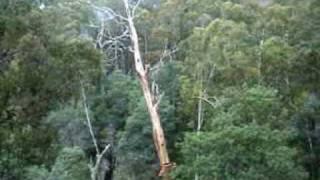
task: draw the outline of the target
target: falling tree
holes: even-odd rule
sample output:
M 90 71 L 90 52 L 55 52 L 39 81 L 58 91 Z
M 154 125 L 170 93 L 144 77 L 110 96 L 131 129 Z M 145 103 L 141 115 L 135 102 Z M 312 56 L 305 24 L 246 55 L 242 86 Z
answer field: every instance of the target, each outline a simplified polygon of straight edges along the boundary
M 128 24 L 130 33 L 130 37 L 132 45 L 132 52 L 134 53 L 134 57 L 135 69 L 138 75 L 138 77 L 144 96 L 152 124 L 153 130 L 153 136 L 154 142 L 160 163 L 160 169 L 159 176 L 166 175 L 172 167 L 174 165 L 170 161 L 167 150 L 166 145 L 166 141 L 164 135 L 163 129 L 161 125 L 159 112 L 158 111 L 158 107 L 160 100 L 156 100 L 155 94 L 152 94 L 148 77 L 148 71 L 146 67 L 143 63 L 141 57 L 137 32 L 134 24 L 133 17 L 134 9 L 130 11 L 128 0 L 123 0 L 125 6 Z
M 167 176 L 169 171 L 173 168 L 174 163 L 170 162 L 169 156 L 167 150 L 165 137 L 163 129 L 161 125 L 160 115 L 158 110 L 161 98 L 151 91 L 150 85 L 151 85 L 148 75 L 148 68 L 143 62 L 140 50 L 138 37 L 137 30 L 134 23 L 135 11 L 140 4 L 140 0 L 133 4 L 132 4 L 127 0 L 123 0 L 125 11 L 126 16 L 119 15 L 111 9 L 107 7 L 102 8 L 93 5 L 96 9 L 101 11 L 105 13 L 113 18 L 117 18 L 124 22 L 126 31 L 123 32 L 120 36 L 111 38 L 107 41 L 102 42 L 104 39 L 98 38 L 98 43 L 104 48 L 103 46 L 112 45 L 116 44 L 119 39 L 124 38 L 129 38 L 131 43 L 130 49 L 133 54 L 135 70 L 137 73 L 139 82 L 143 92 L 144 97 L 152 125 L 153 138 L 155 146 L 160 163 L 160 170 L 158 174 L 160 176 Z M 100 30 L 100 34 L 103 34 L 104 30 L 102 25 L 102 29 Z

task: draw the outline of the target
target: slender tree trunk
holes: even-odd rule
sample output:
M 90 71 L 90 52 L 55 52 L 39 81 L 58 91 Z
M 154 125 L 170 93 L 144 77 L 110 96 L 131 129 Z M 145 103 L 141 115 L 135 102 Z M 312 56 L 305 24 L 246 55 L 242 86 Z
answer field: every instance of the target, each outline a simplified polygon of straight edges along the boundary
M 92 140 L 95 147 L 96 153 L 96 161 L 89 164 L 90 171 L 91 175 L 91 180 L 103 180 L 106 172 L 105 168 L 102 168 L 102 162 L 103 164 L 105 163 L 104 156 L 106 154 L 110 147 L 110 144 L 107 144 L 103 150 L 104 151 L 100 151 L 99 148 L 97 141 L 97 140 L 94 134 L 92 125 L 89 113 L 89 108 L 87 104 L 87 100 L 85 92 L 84 86 L 81 80 L 80 81 L 81 91 L 84 108 L 85 116 L 86 114 L 87 126 L 88 126 L 91 137 Z
M 132 49 L 134 56 L 135 68 L 137 72 L 139 81 L 141 86 L 148 110 L 153 130 L 153 138 L 157 153 L 160 163 L 160 171 L 158 175 L 161 176 L 167 177 L 168 173 L 173 165 L 170 161 L 167 150 L 166 146 L 166 142 L 162 126 L 161 125 L 160 116 L 158 110 L 158 104 L 160 103 L 155 101 L 155 98 L 150 89 L 150 85 L 148 77 L 148 69 L 145 68 L 143 63 L 141 57 L 137 32 L 134 24 L 132 12 L 130 12 L 128 0 L 123 0 L 125 5 L 130 33 L 130 36 L 132 44 Z
M 203 118 L 203 111 L 202 100 L 203 99 L 199 98 L 198 103 L 198 110 L 197 125 L 197 136 L 199 136 L 201 131 L 201 129 Z M 199 97 L 202 97 L 204 93 L 203 94 L 202 85 L 202 79 L 201 82 L 201 87 L 199 93 Z M 198 172 L 196 172 L 194 178 L 194 180 L 199 180 L 199 176 Z M 198 160 L 199 155 L 197 152 L 196 157 Z

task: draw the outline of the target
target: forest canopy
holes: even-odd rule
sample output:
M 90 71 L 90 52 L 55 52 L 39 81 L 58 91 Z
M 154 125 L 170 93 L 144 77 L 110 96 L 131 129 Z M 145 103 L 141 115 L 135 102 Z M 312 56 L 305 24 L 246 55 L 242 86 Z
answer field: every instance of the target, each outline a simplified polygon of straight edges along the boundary
M 0 180 L 176 180 L 320 180 L 320 0 L 93 0 L 0 0 Z

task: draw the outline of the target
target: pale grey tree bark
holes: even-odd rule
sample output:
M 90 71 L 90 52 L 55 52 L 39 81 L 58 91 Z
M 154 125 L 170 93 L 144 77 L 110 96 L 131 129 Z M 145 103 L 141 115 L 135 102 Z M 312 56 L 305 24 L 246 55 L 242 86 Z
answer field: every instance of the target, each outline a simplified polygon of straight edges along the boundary
M 96 159 L 91 161 L 89 165 L 91 176 L 91 180 L 104 180 L 106 172 L 106 168 L 105 164 L 104 157 L 109 149 L 110 148 L 110 144 L 107 144 L 103 150 L 101 152 L 100 150 L 93 130 L 90 116 L 89 112 L 89 108 L 88 108 L 86 95 L 83 83 L 81 82 L 80 82 L 82 98 L 84 109 L 84 110 L 86 117 L 87 124 L 91 137 L 93 143 L 95 147 L 96 153 Z

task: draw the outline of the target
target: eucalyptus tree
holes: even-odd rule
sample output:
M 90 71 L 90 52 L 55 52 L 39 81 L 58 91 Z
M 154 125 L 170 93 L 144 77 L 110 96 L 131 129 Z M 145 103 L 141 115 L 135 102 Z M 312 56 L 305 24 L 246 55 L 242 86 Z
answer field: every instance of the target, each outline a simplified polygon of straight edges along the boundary
M 61 103 L 73 97 L 75 91 L 78 87 L 77 79 L 79 78 L 79 69 L 93 80 L 95 75 L 100 73 L 95 70 L 100 59 L 100 55 L 88 41 L 80 38 L 80 25 L 85 19 L 81 11 L 73 10 L 80 5 L 72 3 L 64 2 L 63 8 L 59 8 L 62 4 L 49 3 L 43 8 L 39 8 L 39 4 L 34 1 L 18 1 L 1 1 L 0 5 L 1 11 L 0 23 L 1 21 L 0 45 L 1 51 L 0 92 L 1 106 L 0 104 L 1 138 L 1 175 L 0 179 L 17 179 L 21 178 L 24 167 L 31 165 L 38 165 L 43 164 L 49 166 L 53 163 L 56 149 L 51 147 L 51 143 L 54 142 L 55 136 L 54 130 L 49 126 L 44 125 L 44 120 L 49 110 L 53 108 L 57 103 Z
M 128 49 L 133 53 L 133 57 L 135 70 L 137 74 L 149 114 L 153 129 L 153 136 L 154 142 L 160 163 L 160 169 L 159 176 L 166 175 L 173 165 L 170 161 L 167 150 L 165 136 L 161 124 L 160 120 L 160 116 L 158 110 L 161 98 L 161 97 L 151 91 L 151 85 L 148 75 L 149 67 L 144 62 L 142 58 L 137 30 L 134 21 L 136 11 L 140 3 L 140 0 L 135 3 L 131 3 L 127 0 L 123 0 L 124 10 L 124 16 L 117 13 L 113 10 L 108 7 L 102 8 L 97 7 L 93 5 L 94 8 L 99 9 L 104 13 L 106 13 L 115 21 L 119 24 L 121 23 L 124 27 L 125 31 L 119 36 L 115 38 L 111 38 L 111 41 L 103 41 L 100 43 L 112 43 L 117 42 L 117 38 L 129 38 L 131 45 Z

